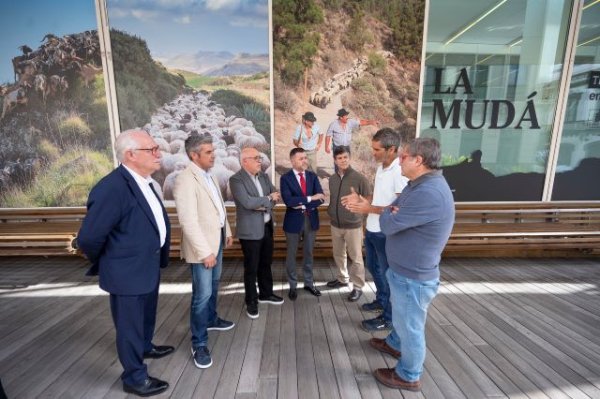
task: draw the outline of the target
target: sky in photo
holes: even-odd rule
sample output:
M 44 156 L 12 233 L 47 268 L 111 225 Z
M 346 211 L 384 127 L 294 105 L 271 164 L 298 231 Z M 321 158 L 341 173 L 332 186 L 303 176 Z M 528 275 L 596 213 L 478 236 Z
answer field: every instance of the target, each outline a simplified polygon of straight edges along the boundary
M 14 76 L 12 64 L 12 58 L 23 53 L 17 48 L 22 45 L 27 45 L 35 50 L 42 44 L 41 40 L 48 32 L 57 36 L 97 29 L 97 24 L 95 8 L 95 2 L 91 0 L 12 0 L 2 2 L 0 6 L 0 64 L 0 84 L 10 83 L 14 82 Z
M 233 53 L 267 54 L 269 50 L 268 38 L 268 0 L 107 0 L 110 27 L 137 35 L 146 41 L 153 57 L 163 59 L 183 54 L 192 54 L 201 51 L 227 51 Z
M 110 27 L 144 38 L 154 58 L 162 59 L 170 58 L 183 54 L 192 54 L 202 51 L 227 51 L 233 53 L 267 54 L 269 50 L 268 37 L 268 0 L 107 0 Z M 0 84 L 15 82 L 11 59 L 21 53 L 18 47 L 25 44 L 35 50 L 41 43 L 42 39 L 48 32 L 59 36 L 98 28 L 94 0 L 12 0 L 2 2 L 0 17 Z

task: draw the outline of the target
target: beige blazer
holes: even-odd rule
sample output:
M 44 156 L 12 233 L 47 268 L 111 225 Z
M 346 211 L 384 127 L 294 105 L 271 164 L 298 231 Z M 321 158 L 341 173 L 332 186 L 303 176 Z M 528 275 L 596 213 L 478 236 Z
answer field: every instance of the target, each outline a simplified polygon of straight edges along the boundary
M 212 177 L 219 194 L 219 203 L 215 202 L 205 178 L 192 162 L 177 176 L 173 192 L 179 221 L 182 230 L 181 257 L 189 263 L 200 263 L 211 254 L 217 255 L 220 243 L 221 235 L 220 218 L 218 207 L 222 207 L 225 212 L 225 218 L 226 238 L 232 235 L 221 193 L 217 181 Z

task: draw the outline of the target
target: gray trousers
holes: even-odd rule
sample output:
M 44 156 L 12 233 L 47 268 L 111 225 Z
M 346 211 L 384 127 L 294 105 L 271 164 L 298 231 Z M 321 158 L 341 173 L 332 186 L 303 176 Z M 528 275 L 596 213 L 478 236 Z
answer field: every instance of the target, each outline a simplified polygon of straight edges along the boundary
M 303 274 L 305 286 L 313 287 L 313 251 L 316 231 L 312 230 L 309 218 L 305 216 L 303 230 L 298 233 L 290 233 L 286 232 L 287 251 L 286 264 L 287 275 L 290 288 L 296 289 L 297 284 L 296 261 L 296 256 L 300 237 L 303 236 Z

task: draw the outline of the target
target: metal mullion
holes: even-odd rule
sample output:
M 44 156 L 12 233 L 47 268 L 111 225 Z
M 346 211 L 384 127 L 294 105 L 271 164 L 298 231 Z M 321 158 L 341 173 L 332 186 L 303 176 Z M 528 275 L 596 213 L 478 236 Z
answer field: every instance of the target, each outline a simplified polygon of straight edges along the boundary
M 422 105 L 424 93 L 424 89 L 426 64 L 426 58 L 427 36 L 428 26 L 429 12 L 430 0 L 425 0 L 425 5 L 423 25 L 422 44 L 421 61 L 418 98 L 417 107 L 417 113 L 416 126 L 415 137 L 420 137 L 420 129 L 422 113 Z
M 96 0 L 96 11 L 98 30 L 98 35 L 100 46 L 102 64 L 109 122 L 111 143 L 111 147 L 113 155 L 113 163 L 115 167 L 118 165 L 114 148 L 115 139 L 120 131 L 119 115 L 117 102 L 112 55 L 108 21 L 108 15 L 105 0 Z
M 560 82 L 557 103 L 557 108 L 554 119 L 545 177 L 542 201 L 547 202 L 551 201 L 553 187 L 560 148 L 560 144 L 564 125 L 564 120 L 566 116 L 567 104 L 572 74 L 577 47 L 576 46 L 581 20 L 583 4 L 584 0 L 574 0 L 569 27 L 569 32 L 563 62 L 563 71 Z

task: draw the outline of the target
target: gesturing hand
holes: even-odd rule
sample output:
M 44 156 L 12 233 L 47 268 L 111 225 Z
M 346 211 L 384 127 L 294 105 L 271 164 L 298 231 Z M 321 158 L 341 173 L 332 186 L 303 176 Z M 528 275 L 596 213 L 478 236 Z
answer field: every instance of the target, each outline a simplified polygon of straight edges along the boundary
M 360 200 L 361 196 L 355 191 L 354 187 L 350 187 L 351 193 L 342 197 L 341 196 L 341 201 L 342 205 L 348 207 L 349 204 L 356 203 Z

